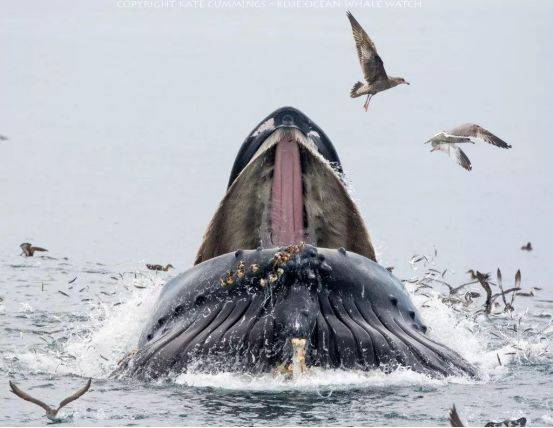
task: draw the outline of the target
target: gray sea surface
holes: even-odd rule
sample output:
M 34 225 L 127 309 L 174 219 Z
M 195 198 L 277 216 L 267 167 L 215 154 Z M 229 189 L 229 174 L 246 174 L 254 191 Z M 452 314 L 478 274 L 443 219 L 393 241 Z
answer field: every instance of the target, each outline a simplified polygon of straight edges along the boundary
M 525 416 L 529 425 L 553 425 L 553 327 L 553 263 L 553 179 L 551 160 L 553 2 L 540 1 L 457 1 L 367 2 L 351 10 L 373 39 L 389 73 L 412 82 L 373 97 L 368 114 L 362 109 L 363 99 L 349 99 L 350 86 L 362 77 L 343 3 L 336 7 L 293 7 L 280 2 L 257 8 L 222 8 L 206 1 L 203 7 L 149 7 L 118 1 L 4 1 L 0 2 L 0 134 L 9 138 L 0 142 L 0 425 L 42 425 L 47 423 L 43 410 L 8 393 L 8 379 L 53 405 L 92 377 L 92 390 L 64 410 L 63 425 L 446 425 L 447 409 L 455 402 L 464 420 L 472 424 Z M 119 359 L 132 349 L 165 281 L 191 266 L 204 231 L 223 194 L 238 147 L 255 124 L 273 110 L 284 105 L 296 106 L 314 120 L 333 141 L 382 263 L 401 279 L 422 278 L 432 269 L 449 269 L 442 279 L 451 284 L 467 282 L 470 267 L 494 274 L 499 266 L 509 288 L 518 268 L 522 273 L 522 289 L 540 288 L 533 297 L 516 297 L 514 313 L 504 313 L 500 304 L 492 317 L 474 316 L 481 299 L 466 307 L 442 302 L 448 287 L 435 281 L 423 296 L 415 283 L 406 283 L 433 336 L 479 367 L 480 378 L 433 379 L 403 369 L 391 374 L 316 370 L 294 381 L 265 376 L 183 373 L 169 380 L 149 383 L 109 378 Z M 477 122 L 511 143 L 511 151 L 480 144 L 465 148 L 474 168 L 470 173 L 423 144 L 432 134 L 465 122 Z M 50 251 L 28 259 L 18 255 L 22 241 L 44 246 Z M 175 270 L 157 273 L 146 270 L 145 263 L 173 263 Z M 425 254 L 429 260 L 409 263 L 413 256 Z M 519 250 L 529 240 L 534 246 L 532 253 Z

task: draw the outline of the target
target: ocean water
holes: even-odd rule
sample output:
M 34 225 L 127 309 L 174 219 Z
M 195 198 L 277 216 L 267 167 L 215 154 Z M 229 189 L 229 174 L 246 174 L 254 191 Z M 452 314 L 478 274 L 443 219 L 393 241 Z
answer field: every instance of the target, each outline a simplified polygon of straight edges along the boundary
M 545 2 L 423 2 L 413 8 L 369 3 L 351 10 L 375 41 L 389 74 L 402 76 L 412 83 L 373 97 L 368 114 L 347 94 L 360 73 L 343 4 L 334 8 L 269 6 L 257 8 L 123 7 L 121 2 L 4 1 L 0 18 L 0 49 L 2 53 L 0 133 L 8 137 L 0 146 L 0 425 L 41 425 L 47 422 L 41 409 L 8 393 L 8 379 L 53 405 L 92 377 L 92 390 L 64 410 L 63 425 L 446 425 L 447 410 L 455 402 L 464 420 L 472 424 L 525 416 L 531 425 L 553 425 L 552 263 L 553 174 L 549 124 L 552 113 L 551 72 L 552 3 Z M 466 307 L 441 302 L 447 286 L 433 281 L 431 289 L 417 289 L 421 283 L 406 283 L 434 338 L 456 350 L 479 368 L 480 378 L 433 379 L 403 369 L 392 374 L 313 370 L 292 381 L 266 376 L 184 373 L 168 380 L 150 383 L 109 378 L 119 359 L 133 348 L 165 281 L 191 266 L 206 226 L 224 192 L 235 154 L 244 137 L 261 118 L 281 105 L 294 105 L 316 121 L 334 142 L 381 261 L 401 279 L 423 278 L 429 269 L 448 270 L 442 279 L 453 285 L 467 281 L 467 268 L 493 273 L 499 266 L 509 288 L 517 268 L 522 271 L 522 288 L 540 287 L 533 297 L 516 297 L 514 312 L 474 317 L 482 299 Z M 469 121 L 481 123 L 514 146 L 508 152 L 480 144 L 466 149 L 474 168 L 469 174 L 442 154 L 430 153 L 423 142 L 438 131 Z M 50 249 L 34 259 L 19 256 L 19 243 L 28 241 Z M 172 263 L 176 269 L 167 273 L 146 271 L 145 263 Z M 408 263 L 414 255 L 427 254 L 429 262 Z M 520 245 L 531 240 L 535 251 L 521 252 Z
M 460 353 L 479 368 L 479 378 L 432 378 L 404 369 L 386 375 L 378 370 L 367 372 L 314 369 L 290 381 L 270 374 L 259 376 L 230 373 L 208 374 L 185 372 L 164 380 L 146 383 L 128 379 L 116 380 L 109 377 L 120 359 L 135 347 L 140 333 L 155 304 L 157 295 L 170 275 L 148 271 L 141 265 L 111 266 L 90 262 L 81 264 L 48 256 L 29 258 L 10 256 L 1 260 L 6 277 L 2 280 L 3 300 L 0 305 L 2 323 L 0 375 L 1 424 L 6 425 L 42 425 L 46 420 L 42 410 L 8 393 L 7 380 L 13 380 L 32 394 L 54 404 L 82 385 L 86 377 L 93 377 L 92 390 L 62 411 L 62 424 L 88 425 L 444 425 L 448 407 L 455 402 L 467 422 L 478 424 L 494 419 L 526 417 L 535 425 L 552 425 L 553 406 L 549 393 L 553 371 L 553 326 L 551 318 L 553 301 L 540 296 L 515 298 L 515 312 L 505 314 L 499 306 L 492 317 L 473 316 L 482 303 L 476 301 L 467 311 L 460 305 L 451 306 L 442 302 L 443 291 L 439 284 L 416 291 L 420 284 L 406 284 L 429 327 L 431 336 Z M 423 278 L 431 267 L 439 267 L 435 260 L 426 267 L 415 265 L 410 278 Z

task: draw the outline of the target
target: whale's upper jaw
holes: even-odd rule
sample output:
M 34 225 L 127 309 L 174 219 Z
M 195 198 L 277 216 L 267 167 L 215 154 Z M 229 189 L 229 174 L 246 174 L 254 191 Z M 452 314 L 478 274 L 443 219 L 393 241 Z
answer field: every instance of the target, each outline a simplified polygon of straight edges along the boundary
M 217 256 L 241 249 L 269 248 L 282 246 L 302 241 L 318 247 L 335 248 L 341 247 L 375 260 L 374 250 L 363 221 L 343 182 L 339 159 L 328 137 L 302 113 L 294 109 L 284 107 L 264 120 L 255 128 L 241 148 L 236 159 L 228 190 L 209 225 L 196 259 L 196 264 Z
M 274 111 L 260 122 L 250 133 L 245 140 L 240 148 L 235 160 L 230 176 L 228 186 L 229 187 L 258 150 L 268 136 L 272 134 L 274 130 L 282 127 L 295 128 L 301 131 L 313 141 L 321 155 L 331 163 L 337 172 L 341 173 L 342 169 L 339 157 L 332 143 L 323 130 L 302 112 L 293 107 L 283 107 Z

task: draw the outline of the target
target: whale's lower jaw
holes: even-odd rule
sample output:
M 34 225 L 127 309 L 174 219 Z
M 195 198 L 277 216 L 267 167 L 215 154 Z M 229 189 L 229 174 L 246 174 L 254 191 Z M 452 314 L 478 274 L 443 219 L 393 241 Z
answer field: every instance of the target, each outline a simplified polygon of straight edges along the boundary
M 391 370 L 401 366 L 423 373 L 440 376 L 476 373 L 475 369 L 455 352 L 429 338 L 419 315 L 400 282 L 385 269 L 365 257 L 342 250 L 319 249 L 306 245 L 280 249 L 241 251 L 216 257 L 193 268 L 169 282 L 164 288 L 156 312 L 142 335 L 138 352 L 124 362 L 117 372 L 144 378 L 154 378 L 193 369 L 205 372 L 221 371 L 259 373 L 272 371 L 283 364 L 289 364 L 292 357 L 291 339 L 306 339 L 305 362 L 308 367 L 319 367 L 370 370 L 376 368 Z

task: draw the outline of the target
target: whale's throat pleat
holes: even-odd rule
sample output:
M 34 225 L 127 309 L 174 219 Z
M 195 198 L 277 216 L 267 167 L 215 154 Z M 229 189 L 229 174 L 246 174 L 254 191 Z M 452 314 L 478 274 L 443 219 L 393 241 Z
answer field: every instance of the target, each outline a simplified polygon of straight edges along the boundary
M 299 147 L 293 137 L 285 134 L 277 144 L 275 156 L 270 205 L 271 235 L 271 241 L 274 246 L 286 245 L 300 242 L 305 240 L 304 231 L 304 218 L 302 172 Z

